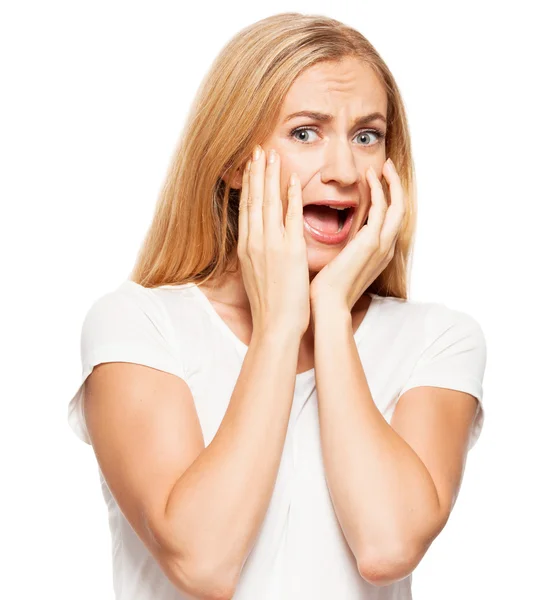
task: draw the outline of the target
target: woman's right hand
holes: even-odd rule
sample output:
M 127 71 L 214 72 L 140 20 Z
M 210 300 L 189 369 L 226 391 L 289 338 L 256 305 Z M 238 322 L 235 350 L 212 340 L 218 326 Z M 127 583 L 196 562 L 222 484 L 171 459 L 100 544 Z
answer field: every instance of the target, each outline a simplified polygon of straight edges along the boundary
M 306 246 L 303 229 L 303 209 L 300 182 L 292 183 L 293 173 L 287 188 L 288 202 L 285 226 L 283 222 L 283 210 L 280 192 L 280 158 L 275 151 L 274 163 L 267 161 L 263 149 L 258 145 L 259 158 L 248 162 L 243 174 L 239 210 L 238 254 L 243 281 L 250 303 L 254 331 L 266 332 L 276 327 L 294 331 L 303 335 L 308 328 L 310 320 L 310 285 Z

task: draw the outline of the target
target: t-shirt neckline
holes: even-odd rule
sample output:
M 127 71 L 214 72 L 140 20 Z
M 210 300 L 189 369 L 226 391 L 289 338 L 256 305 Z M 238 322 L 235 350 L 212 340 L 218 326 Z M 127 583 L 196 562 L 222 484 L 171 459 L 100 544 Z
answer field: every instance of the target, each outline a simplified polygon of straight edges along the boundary
M 206 311 L 215 323 L 221 330 L 234 344 L 243 356 L 248 352 L 248 346 L 241 340 L 237 336 L 220 316 L 207 296 L 199 288 L 196 283 L 186 284 L 184 285 L 191 287 L 196 295 L 200 300 Z M 365 334 L 371 326 L 371 324 L 379 303 L 379 296 L 370 292 L 366 293 L 372 298 L 365 315 L 354 334 L 354 338 L 357 345 L 363 339 Z M 296 375 L 296 380 L 306 379 L 312 377 L 316 370 L 312 368 Z

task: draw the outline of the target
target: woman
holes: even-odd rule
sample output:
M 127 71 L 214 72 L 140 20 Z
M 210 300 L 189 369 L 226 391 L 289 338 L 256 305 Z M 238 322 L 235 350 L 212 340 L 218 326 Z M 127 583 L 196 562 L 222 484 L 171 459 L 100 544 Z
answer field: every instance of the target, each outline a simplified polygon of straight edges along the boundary
M 238 599 L 411 599 L 412 572 L 447 521 L 461 482 L 467 452 L 475 443 L 483 426 L 482 384 L 487 352 L 483 333 L 475 318 L 441 304 L 407 301 L 407 270 L 416 217 L 410 138 L 403 103 L 394 79 L 374 48 L 357 31 L 326 17 L 286 13 L 269 17 L 239 32 L 221 52 L 200 89 L 167 177 L 154 219 L 131 278 L 95 302 L 85 318 L 82 333 L 82 384 L 69 404 L 69 423 L 80 438 L 93 446 L 98 462 L 114 545 L 114 582 L 117 599 L 233 598 Z

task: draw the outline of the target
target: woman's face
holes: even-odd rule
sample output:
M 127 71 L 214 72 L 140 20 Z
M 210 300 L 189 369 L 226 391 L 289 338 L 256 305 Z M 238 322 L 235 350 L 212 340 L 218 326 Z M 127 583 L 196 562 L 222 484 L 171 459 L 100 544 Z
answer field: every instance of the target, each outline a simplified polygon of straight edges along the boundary
M 357 204 L 350 233 L 346 240 L 338 244 L 327 244 L 314 239 L 305 227 L 304 231 L 310 274 L 316 273 L 332 260 L 365 222 L 371 205 L 370 188 L 365 175 L 371 164 L 380 179 L 386 157 L 385 146 L 387 99 L 384 88 L 370 68 L 352 57 L 339 63 L 320 63 L 303 72 L 294 82 L 285 98 L 276 128 L 261 146 L 267 154 L 272 147 L 279 153 L 281 165 L 281 193 L 284 220 L 287 208 L 287 188 L 291 172 L 297 172 L 300 181 L 303 205 L 318 200 L 352 200 Z M 333 115 L 325 120 L 312 116 L 288 116 L 300 111 L 308 111 Z M 372 114 L 379 113 L 379 117 L 359 123 L 358 119 Z M 380 135 L 371 130 L 380 130 Z

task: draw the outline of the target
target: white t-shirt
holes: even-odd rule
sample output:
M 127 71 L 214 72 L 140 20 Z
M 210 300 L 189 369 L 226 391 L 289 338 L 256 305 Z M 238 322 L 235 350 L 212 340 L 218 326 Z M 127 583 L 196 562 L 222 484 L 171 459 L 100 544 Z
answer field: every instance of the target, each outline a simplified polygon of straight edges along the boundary
M 271 501 L 254 546 L 244 565 L 233 600 L 410 600 L 412 575 L 389 586 L 376 587 L 362 579 L 335 515 L 325 478 L 322 458 L 314 368 L 297 376 L 292 408 L 281 462 Z M 193 394 L 206 446 L 217 432 L 235 386 L 247 348 L 220 317 L 204 293 L 193 283 L 148 289 L 127 279 L 115 290 L 99 298 L 90 308 L 83 323 L 81 339 L 82 383 L 68 406 L 68 422 L 78 437 L 90 445 L 83 413 L 83 383 L 96 364 L 116 361 L 142 364 L 177 375 L 187 382 Z M 401 393 L 415 386 L 445 387 L 470 393 L 479 400 L 469 448 L 475 444 L 483 425 L 482 384 L 486 361 L 486 343 L 481 327 L 472 316 L 439 303 L 413 301 L 371 294 L 372 301 L 355 337 L 370 390 L 378 408 L 389 423 Z M 104 498 L 108 509 L 113 551 L 113 580 L 117 600 L 180 600 L 186 597 L 169 581 L 123 515 L 99 470 Z

